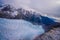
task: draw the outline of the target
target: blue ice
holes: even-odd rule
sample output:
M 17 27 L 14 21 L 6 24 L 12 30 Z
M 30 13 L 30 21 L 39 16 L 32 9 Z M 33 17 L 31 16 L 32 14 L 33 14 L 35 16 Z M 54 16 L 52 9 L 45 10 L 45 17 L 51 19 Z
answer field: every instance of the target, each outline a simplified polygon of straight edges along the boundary
M 43 30 L 42 25 L 38 26 L 39 25 L 33 25 L 33 24 L 29 22 L 24 20 L 20 20 L 8 19 L 0 18 L 0 39 L 5 40 L 9 39 L 10 40 L 19 40 L 20 39 L 31 40 L 40 35 L 44 33 L 44 28 Z

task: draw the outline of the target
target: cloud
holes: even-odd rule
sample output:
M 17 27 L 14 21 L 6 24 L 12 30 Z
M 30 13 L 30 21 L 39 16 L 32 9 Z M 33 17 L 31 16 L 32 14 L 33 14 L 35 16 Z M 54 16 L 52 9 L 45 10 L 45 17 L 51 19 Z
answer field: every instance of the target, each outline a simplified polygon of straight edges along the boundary
M 48 14 L 46 15 L 50 16 L 48 15 L 56 17 L 60 17 L 60 2 L 59 4 L 60 1 L 58 0 L 31 0 L 31 2 L 30 7 L 38 11 L 42 12 L 43 15 Z
M 18 8 L 22 6 L 28 6 L 30 2 L 30 0 L 2 0 L 1 2 L 5 4 L 9 4 L 14 6 L 14 7 Z
M 25 7 L 29 6 L 30 0 L 14 0 L 14 6 L 18 7 L 19 9 L 20 6 Z

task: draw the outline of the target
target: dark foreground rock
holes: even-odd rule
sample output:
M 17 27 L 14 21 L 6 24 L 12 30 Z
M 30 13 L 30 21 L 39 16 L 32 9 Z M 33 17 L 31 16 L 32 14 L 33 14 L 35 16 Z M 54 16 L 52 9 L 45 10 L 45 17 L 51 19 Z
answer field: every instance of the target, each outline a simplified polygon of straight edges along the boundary
M 47 32 L 44 34 L 36 38 L 35 40 L 60 40 L 60 26 L 59 28 L 55 28 L 51 30 L 48 32 Z

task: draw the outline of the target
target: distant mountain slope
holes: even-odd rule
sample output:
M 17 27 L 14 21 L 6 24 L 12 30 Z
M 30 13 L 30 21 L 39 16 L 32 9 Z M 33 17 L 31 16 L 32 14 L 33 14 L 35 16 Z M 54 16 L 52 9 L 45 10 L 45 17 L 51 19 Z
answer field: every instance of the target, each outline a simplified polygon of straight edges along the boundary
M 35 11 L 29 10 L 22 8 L 16 9 L 13 7 L 9 5 L 5 5 L 0 7 L 1 8 L 0 13 L 0 17 L 4 18 L 15 19 L 21 19 L 29 21 L 33 23 L 41 24 L 42 23 L 47 25 L 52 24 L 56 21 L 52 18 L 48 18 L 50 17 L 43 16 L 37 12 Z

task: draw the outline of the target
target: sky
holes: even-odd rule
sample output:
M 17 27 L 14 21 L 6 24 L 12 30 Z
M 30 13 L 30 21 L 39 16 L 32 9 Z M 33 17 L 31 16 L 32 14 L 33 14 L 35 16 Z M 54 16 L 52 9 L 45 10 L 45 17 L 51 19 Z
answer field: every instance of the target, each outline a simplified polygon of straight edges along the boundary
M 38 0 L 34 1 L 36 0 L 31 0 L 31 5 L 32 3 L 31 8 L 32 8 L 37 10 L 43 13 L 43 14 L 47 13 L 48 15 L 53 16 L 60 17 L 60 0 Z
M 42 12 L 40 13 L 44 15 L 53 16 L 59 18 L 60 18 L 60 0 L 1 0 L 0 2 L 4 3 L 5 4 L 10 4 L 17 8 L 22 7 L 27 8 L 25 9 L 31 8 L 37 11 Z

